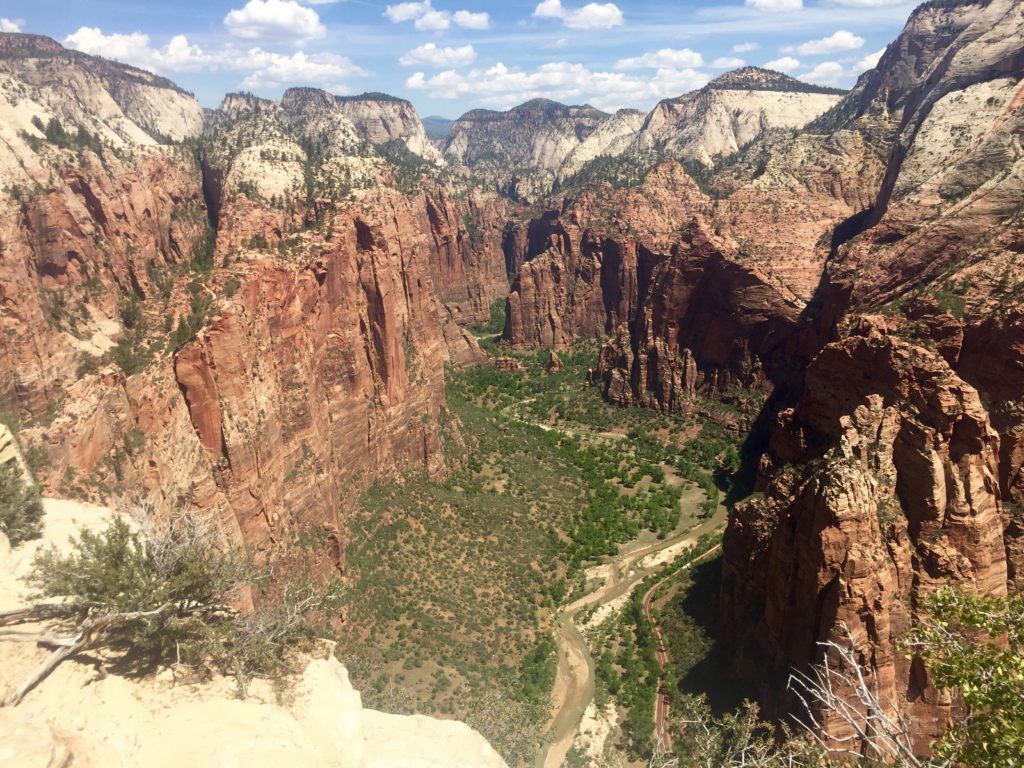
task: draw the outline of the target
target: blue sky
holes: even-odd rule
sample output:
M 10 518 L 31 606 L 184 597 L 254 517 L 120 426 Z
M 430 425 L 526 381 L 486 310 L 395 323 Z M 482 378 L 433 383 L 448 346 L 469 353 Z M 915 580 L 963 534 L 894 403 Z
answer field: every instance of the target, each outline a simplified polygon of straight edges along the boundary
M 172 2 L 0 0 L 0 30 L 46 34 L 74 48 L 155 70 L 195 93 L 204 106 L 216 106 L 227 91 L 244 90 L 275 98 L 291 85 L 313 85 L 341 94 L 377 90 L 411 99 L 421 114 L 454 117 L 473 107 L 506 108 L 538 96 L 611 110 L 627 106 L 647 110 L 661 98 L 680 95 L 741 64 L 767 65 L 809 81 L 848 88 L 899 32 L 915 3 L 898 0 L 767 0 L 607 2 L 572 0 L 424 0 L 392 3 L 363 0 L 179 0 Z

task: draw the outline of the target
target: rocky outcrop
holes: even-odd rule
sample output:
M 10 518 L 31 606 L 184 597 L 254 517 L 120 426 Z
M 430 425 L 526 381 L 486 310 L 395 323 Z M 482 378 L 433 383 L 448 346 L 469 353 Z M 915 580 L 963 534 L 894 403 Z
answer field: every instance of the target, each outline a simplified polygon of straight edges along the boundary
M 565 347 L 578 338 L 603 338 L 633 317 L 639 299 L 646 290 L 653 265 L 662 259 L 697 212 L 710 212 L 710 202 L 678 164 L 669 162 L 651 170 L 644 185 L 613 190 L 597 185 L 547 208 L 541 216 L 519 225 L 511 224 L 506 228 L 503 246 L 508 274 L 516 274 L 508 297 L 504 340 L 514 348 Z
M 999 441 L 976 390 L 957 376 L 940 356 L 896 339 L 874 325 L 860 323 L 844 338 L 825 347 L 807 370 L 805 393 L 794 408 L 782 412 L 760 471 L 760 497 L 738 506 L 726 532 L 722 578 L 723 637 L 740 638 L 736 667 L 761 682 L 762 697 L 775 713 L 788 706 L 781 696 L 789 670 L 820 662 L 822 641 L 845 642 L 845 626 L 852 630 L 870 685 L 877 685 L 881 700 L 907 719 L 919 749 L 944 731 L 951 714 L 952 699 L 932 688 L 926 668 L 918 660 L 907 659 L 897 644 L 915 618 L 916 605 L 931 592 L 951 582 L 979 595 L 1004 595 L 1007 589 L 1007 562 L 997 476 Z
M 406 241 L 415 233 L 424 241 L 429 233 L 416 229 L 417 210 L 399 196 L 382 191 L 374 204 L 378 217 L 366 218 L 354 211 L 330 219 L 335 235 L 302 264 L 285 264 L 265 257 L 244 260 L 218 274 L 217 281 L 237 281 L 237 292 L 217 300 L 211 321 L 171 359 L 160 361 L 148 374 L 127 376 L 113 367 L 72 386 L 72 400 L 50 427 L 37 429 L 37 439 L 49 445 L 53 465 L 47 477 L 52 488 L 66 482 L 83 490 L 134 487 L 150 493 L 164 507 L 186 503 L 216 511 L 253 546 L 271 548 L 288 539 L 288 533 L 323 526 L 335 532 L 344 530 L 344 500 L 380 473 L 416 466 L 439 472 L 442 466 L 438 427 L 443 396 L 443 367 L 447 355 L 441 328 L 442 309 L 431 287 L 425 248 Z M 144 434 L 145 444 L 126 448 L 126 434 Z
M 412 104 L 406 100 L 380 93 L 367 93 L 357 96 L 334 97 L 342 112 L 356 127 L 367 141 L 375 145 L 401 140 L 410 152 L 434 162 L 443 162 L 442 155 L 428 138 L 424 125 Z M 284 98 L 288 97 L 287 91 Z
M 619 405 L 640 405 L 668 411 L 685 409 L 696 395 L 711 396 L 734 387 L 769 391 L 785 362 L 786 346 L 797 324 L 798 314 L 759 274 L 726 259 L 695 224 L 688 229 L 666 259 L 659 261 L 640 283 L 644 286 L 634 316 L 601 351 L 598 374 L 603 381 L 606 398 Z
M 2 341 L 0 348 L 0 403 L 28 420 L 43 415 L 62 398 L 80 366 L 106 351 L 121 330 L 120 306 L 156 293 L 155 277 L 189 262 L 204 230 L 202 186 L 193 154 L 171 140 L 197 137 L 202 126 L 202 110 L 194 98 L 150 73 L 65 50 L 49 39 L 23 35 L 0 35 L 0 186 L 6 191 L 0 200 L 0 248 L 3 254 L 0 282 Z
M 444 154 L 448 162 L 464 166 L 510 197 L 526 200 L 535 200 L 549 191 L 560 168 L 567 158 L 611 116 L 589 105 L 567 106 L 545 99 L 535 99 L 505 112 L 479 109 L 471 111 L 458 118 L 451 127 Z
M 216 676 L 202 681 L 168 670 L 141 679 L 110 673 L 97 675 L 95 665 L 68 659 L 16 707 L 0 708 L 0 760 L 31 768 L 70 764 L 93 767 L 166 766 L 197 764 L 272 766 L 289 765 L 323 768 L 438 768 L 455 765 L 479 768 L 504 768 L 504 761 L 479 734 L 461 722 L 388 714 L 363 708 L 360 693 L 352 687 L 346 670 L 333 654 L 333 644 L 324 642 L 320 658 L 311 658 L 284 698 L 265 680 L 252 680 L 245 699 L 238 698 L 233 679 Z M 101 530 L 114 514 L 109 509 L 45 498 L 44 537 L 9 550 L 5 537 L 0 532 L 0 609 L 6 610 L 24 605 L 19 596 L 34 553 L 45 547 L 67 548 L 69 537 L 82 529 Z M 0 694 L 20 684 L 51 651 L 26 642 L 8 642 L 0 655 Z
M 1022 588 L 1021 437 L 1024 432 L 1024 340 L 1021 315 L 1010 299 L 1021 282 L 1021 153 L 1019 145 L 1024 9 L 1019 2 L 926 4 L 913 13 L 903 34 L 847 98 L 808 130 L 819 135 L 862 137 L 888 152 L 871 205 L 836 229 L 813 314 L 831 317 L 832 337 L 799 377 L 801 395 L 779 413 L 759 469 L 758 494 L 735 510 L 725 538 L 721 603 L 724 638 L 736 639 L 736 670 L 760 682 L 763 701 L 780 714 L 792 705 L 777 694 L 790 667 L 803 668 L 821 660 L 820 640 L 842 640 L 844 625 L 853 630 L 864 675 L 908 722 L 919 750 L 944 731 L 955 712 L 956 697 L 933 689 L 926 666 L 900 650 L 899 641 L 913 623 L 920 600 L 945 583 L 980 595 L 1002 595 Z

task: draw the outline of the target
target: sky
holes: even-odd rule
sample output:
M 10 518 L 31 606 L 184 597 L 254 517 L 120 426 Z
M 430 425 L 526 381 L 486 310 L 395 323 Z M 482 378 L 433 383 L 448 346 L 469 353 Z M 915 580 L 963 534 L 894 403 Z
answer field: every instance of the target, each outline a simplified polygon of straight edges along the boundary
M 575 0 L 424 0 L 387 3 L 368 0 L 179 0 L 175 2 L 114 0 L 0 0 L 0 31 L 46 34 L 68 47 L 136 65 L 164 75 L 195 94 L 204 106 L 217 107 L 225 93 L 242 90 L 275 99 L 293 85 L 317 86 L 342 96 L 378 90 L 411 100 L 421 115 L 457 116 L 477 106 L 503 110 L 538 96 L 574 104 L 588 103 L 608 111 L 626 107 L 648 110 L 658 101 L 699 88 L 718 74 L 743 65 L 765 66 L 817 84 L 851 88 L 859 74 L 874 65 L 888 43 L 898 35 L 915 3 L 901 0 L 669 0 L 598 2 Z

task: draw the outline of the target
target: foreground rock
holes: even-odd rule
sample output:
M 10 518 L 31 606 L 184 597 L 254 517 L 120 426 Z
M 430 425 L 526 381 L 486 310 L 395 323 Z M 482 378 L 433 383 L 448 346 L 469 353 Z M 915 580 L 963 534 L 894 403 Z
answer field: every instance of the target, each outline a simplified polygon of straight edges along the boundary
M 363 709 L 360 694 L 351 687 L 346 670 L 333 656 L 311 660 L 283 704 L 268 684 L 255 682 L 249 699 L 238 700 L 232 680 L 218 677 L 203 683 L 183 681 L 167 670 L 153 677 L 131 678 L 99 673 L 99 667 L 83 661 L 66 661 L 17 707 L 0 708 L 0 765 L 21 768 L 48 768 L 66 765 L 102 768 L 196 765 L 305 766 L 312 768 L 443 768 L 454 766 L 500 768 L 506 764 L 479 734 L 462 723 L 419 716 L 399 716 Z M 66 546 L 68 536 L 83 527 L 97 529 L 112 517 L 109 509 L 47 498 L 44 537 L 9 550 L 0 533 L 0 610 L 22 605 L 18 578 L 25 575 L 35 551 L 47 545 Z M 0 659 L 0 692 L 18 685 L 48 652 L 26 643 L 5 643 Z

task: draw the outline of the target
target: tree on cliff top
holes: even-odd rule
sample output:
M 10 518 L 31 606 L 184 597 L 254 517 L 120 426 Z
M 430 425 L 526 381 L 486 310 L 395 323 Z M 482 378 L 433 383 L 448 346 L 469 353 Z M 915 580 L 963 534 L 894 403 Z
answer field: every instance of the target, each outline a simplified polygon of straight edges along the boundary
M 141 514 L 135 526 L 119 515 L 102 531 L 81 530 L 65 554 L 52 547 L 38 553 L 27 582 L 35 589 L 33 606 L 0 614 L 0 626 L 44 622 L 48 628 L 34 639 L 55 651 L 4 703 L 14 706 L 64 660 L 91 649 L 104 648 L 114 652 L 114 667 L 135 674 L 151 670 L 162 663 L 188 663 L 201 668 L 213 668 L 236 677 L 242 695 L 251 676 L 261 675 L 279 679 L 289 671 L 287 651 L 314 638 L 329 612 L 335 609 L 339 593 L 335 584 L 318 584 L 307 572 L 296 578 L 282 578 L 271 567 L 259 566 L 249 552 L 227 543 L 215 526 L 190 512 L 161 518 L 152 514 Z

